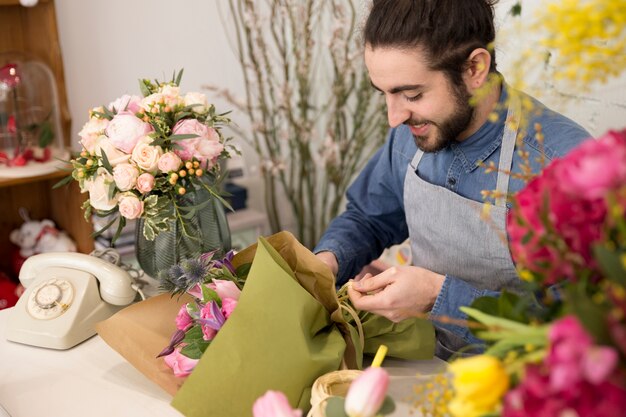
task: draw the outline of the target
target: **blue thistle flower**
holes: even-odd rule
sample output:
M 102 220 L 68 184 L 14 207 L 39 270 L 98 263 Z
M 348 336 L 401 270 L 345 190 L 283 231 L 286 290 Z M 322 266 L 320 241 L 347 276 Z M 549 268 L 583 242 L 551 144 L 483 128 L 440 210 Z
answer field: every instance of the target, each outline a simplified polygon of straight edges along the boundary
M 208 271 L 207 265 L 200 260 L 192 259 L 188 259 L 181 261 L 180 266 L 184 273 L 186 280 L 186 287 L 188 288 L 198 283 L 202 282 Z

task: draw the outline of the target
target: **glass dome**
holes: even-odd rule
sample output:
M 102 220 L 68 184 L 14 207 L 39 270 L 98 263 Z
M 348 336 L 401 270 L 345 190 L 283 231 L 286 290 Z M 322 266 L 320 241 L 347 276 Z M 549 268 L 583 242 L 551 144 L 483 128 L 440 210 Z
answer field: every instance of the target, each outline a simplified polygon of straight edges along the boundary
M 59 159 L 66 159 L 69 155 L 64 145 L 60 116 L 60 107 L 56 83 L 53 73 L 45 63 L 22 53 L 0 53 L 0 177 L 20 177 L 38 175 L 55 171 L 59 165 Z

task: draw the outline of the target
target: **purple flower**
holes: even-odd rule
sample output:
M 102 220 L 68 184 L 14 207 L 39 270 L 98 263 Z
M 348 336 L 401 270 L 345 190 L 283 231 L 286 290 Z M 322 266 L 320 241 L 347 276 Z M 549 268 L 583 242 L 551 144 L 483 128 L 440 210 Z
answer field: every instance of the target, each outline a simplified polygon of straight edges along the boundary
M 219 306 L 215 301 L 211 301 L 200 309 L 200 317 L 199 322 L 200 322 L 205 340 L 212 340 L 223 325 L 226 319 Z
M 185 331 L 179 329 L 173 334 L 167 347 L 164 348 L 157 356 L 157 358 L 171 354 L 174 350 L 174 348 L 184 340 L 185 335 Z

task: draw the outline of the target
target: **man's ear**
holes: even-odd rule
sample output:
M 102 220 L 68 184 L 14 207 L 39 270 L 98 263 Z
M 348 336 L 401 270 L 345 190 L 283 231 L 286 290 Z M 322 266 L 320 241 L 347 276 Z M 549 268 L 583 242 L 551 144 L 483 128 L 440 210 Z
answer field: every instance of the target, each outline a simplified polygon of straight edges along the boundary
M 465 82 L 470 92 L 482 87 L 488 77 L 491 60 L 491 56 L 488 50 L 481 48 L 477 48 L 471 52 L 467 60 L 467 66 L 463 76 Z

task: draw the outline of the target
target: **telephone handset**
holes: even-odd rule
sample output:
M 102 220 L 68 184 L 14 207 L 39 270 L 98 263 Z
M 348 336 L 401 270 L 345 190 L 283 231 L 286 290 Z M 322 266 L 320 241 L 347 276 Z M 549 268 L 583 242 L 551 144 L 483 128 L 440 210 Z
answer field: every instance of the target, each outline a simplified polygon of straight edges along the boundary
M 15 342 L 56 349 L 67 349 L 87 339 L 95 334 L 94 324 L 109 317 L 126 305 L 132 303 L 136 295 L 136 290 L 132 288 L 132 279 L 126 271 L 100 258 L 78 253 L 59 252 L 34 255 L 28 258 L 21 267 L 19 279 L 26 289 L 11 312 L 7 328 L 7 339 Z

